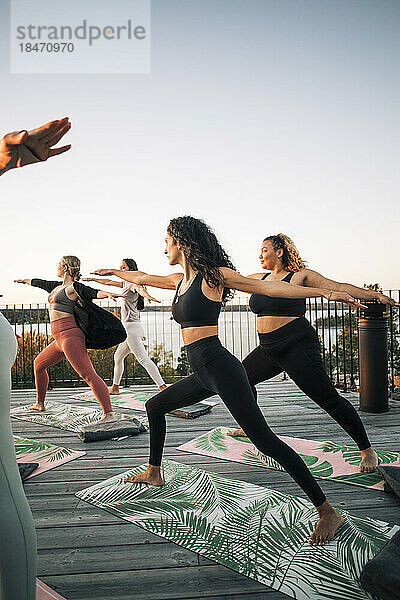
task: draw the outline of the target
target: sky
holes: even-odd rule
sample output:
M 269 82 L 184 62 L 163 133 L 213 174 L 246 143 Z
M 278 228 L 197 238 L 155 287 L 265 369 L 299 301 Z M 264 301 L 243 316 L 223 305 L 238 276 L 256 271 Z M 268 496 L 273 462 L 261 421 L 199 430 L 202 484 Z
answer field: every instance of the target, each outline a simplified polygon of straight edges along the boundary
M 379 0 L 151 0 L 151 70 L 149 74 L 10 75 L 8 2 L 0 0 L 1 132 L 33 128 L 55 118 L 69 116 L 73 126 L 64 141 L 73 145 L 69 153 L 40 164 L 9 172 L 0 178 L 1 221 L 0 234 L 2 304 L 45 302 L 43 291 L 12 283 L 14 278 L 55 278 L 57 261 L 66 253 L 80 256 L 84 276 L 97 267 L 118 267 L 122 258 L 133 257 L 141 270 L 161 274 L 173 272 L 164 255 L 165 230 L 171 218 L 188 213 L 210 224 L 242 274 L 259 272 L 259 248 L 264 237 L 281 231 L 292 237 L 309 266 L 327 277 L 360 285 L 378 282 L 385 288 L 400 289 L 398 250 L 399 229 L 400 71 L 399 1 Z M 172 292 L 160 291 L 158 297 L 169 298 Z

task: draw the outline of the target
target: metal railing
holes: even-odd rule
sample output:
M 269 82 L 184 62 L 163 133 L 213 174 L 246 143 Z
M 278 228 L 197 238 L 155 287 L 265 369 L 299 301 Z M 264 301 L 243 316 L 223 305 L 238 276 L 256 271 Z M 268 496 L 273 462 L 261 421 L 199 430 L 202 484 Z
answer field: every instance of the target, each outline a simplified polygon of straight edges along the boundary
M 306 317 L 315 328 L 319 337 L 325 367 L 334 385 L 346 391 L 357 389 L 359 377 L 357 311 L 341 303 L 329 302 L 319 299 L 308 299 Z M 18 353 L 12 372 L 12 384 L 14 389 L 34 387 L 34 359 L 52 340 L 46 304 L 4 305 L 0 310 L 12 325 L 18 340 Z M 148 306 L 143 310 L 141 319 L 145 332 L 145 344 L 150 355 L 166 381 L 172 382 L 190 372 L 186 358 L 179 327 L 172 318 L 170 303 L 164 302 L 156 306 Z M 222 309 L 219 324 L 219 336 L 223 345 L 241 360 L 258 345 L 255 315 L 248 309 L 247 298 L 237 297 Z M 399 311 L 390 307 L 388 311 L 388 333 L 389 379 L 394 390 L 394 376 L 400 373 Z M 65 359 L 49 368 L 50 386 L 75 386 L 86 385 Z M 112 380 L 114 347 L 106 350 L 88 350 L 96 371 L 109 384 Z M 152 383 L 147 373 L 133 356 L 129 355 L 126 360 L 122 384 L 126 386 L 131 384 Z M 101 302 L 102 306 L 119 316 L 120 308 Z M 388 290 L 387 294 L 400 301 L 400 290 Z

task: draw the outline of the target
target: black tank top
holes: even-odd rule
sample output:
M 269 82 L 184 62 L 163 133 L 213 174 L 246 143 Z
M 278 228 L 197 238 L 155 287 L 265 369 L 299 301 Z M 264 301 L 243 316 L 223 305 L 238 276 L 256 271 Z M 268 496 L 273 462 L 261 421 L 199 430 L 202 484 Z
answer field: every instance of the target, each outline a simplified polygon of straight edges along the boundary
M 272 297 L 261 294 L 251 294 L 249 301 L 249 306 L 252 312 L 260 316 L 295 316 L 300 317 L 305 315 L 306 309 L 306 304 L 305 299 L 295 299 L 276 297 Z M 281 280 L 284 282 L 290 282 L 294 273 L 290 272 Z M 266 274 L 262 278 L 264 281 L 268 274 Z
M 207 326 L 213 326 L 218 324 L 218 319 L 220 312 L 222 302 L 208 299 L 203 293 L 201 288 L 202 282 L 202 276 L 198 273 L 187 290 L 179 296 L 178 294 L 182 281 L 180 281 L 177 287 L 175 296 L 172 305 L 172 313 L 173 317 L 181 326 L 181 328 Z

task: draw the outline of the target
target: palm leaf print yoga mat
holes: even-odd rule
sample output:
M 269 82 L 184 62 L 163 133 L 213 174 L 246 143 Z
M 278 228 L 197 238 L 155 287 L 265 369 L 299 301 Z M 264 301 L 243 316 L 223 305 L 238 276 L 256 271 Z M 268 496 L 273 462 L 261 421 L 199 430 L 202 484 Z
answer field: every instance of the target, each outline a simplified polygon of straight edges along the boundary
M 330 441 L 314 441 L 306 439 L 278 436 L 286 443 L 294 449 L 302 458 L 312 473 L 316 478 L 327 479 L 374 489 L 383 490 L 384 486 L 383 478 L 377 472 L 369 473 L 361 473 L 357 471 L 361 458 L 360 451 L 355 447 L 340 445 Z M 232 437 L 227 435 L 234 428 L 218 427 L 178 447 L 179 450 L 252 465 L 283 471 L 284 469 L 273 459 L 258 451 L 247 437 Z M 389 464 L 393 466 L 400 466 L 400 453 L 387 451 L 377 450 L 380 464 Z
M 155 395 L 155 392 L 123 390 L 118 395 L 110 395 L 112 405 L 119 407 L 132 409 L 142 411 L 146 411 L 145 404 L 148 399 Z M 190 406 L 175 410 L 167 415 L 190 419 L 196 418 L 211 411 L 213 406 L 215 406 L 219 401 L 204 400 Z M 91 390 L 84 393 L 72 395 L 71 398 L 78 400 L 82 400 L 90 402 L 98 402 Z
M 296 599 L 307 600 L 372 600 L 371 596 L 359 586 L 359 577 L 364 564 L 381 550 L 398 528 L 382 521 L 356 517 L 341 509 L 345 522 L 338 532 L 334 540 L 325 546 L 311 546 L 306 542 L 317 523 L 317 512 L 309 501 L 263 487 L 232 479 L 165 459 L 162 466 L 163 486 L 155 487 L 124 483 L 124 477 L 144 471 L 147 465 L 137 467 L 76 493 L 77 497 L 175 543 Z
M 15 408 L 10 411 L 11 417 L 43 425 L 54 427 L 60 429 L 79 433 L 84 426 L 98 422 L 103 416 L 103 411 L 100 409 L 51 401 L 46 401 L 46 411 L 40 412 L 30 410 L 28 405 Z M 140 414 L 138 420 L 146 427 L 148 423 L 146 415 Z M 132 419 L 133 415 L 124 415 L 128 419 Z
M 39 465 L 32 474 L 23 479 L 28 479 L 48 470 L 52 469 L 60 465 L 71 461 L 87 453 L 83 451 L 76 451 L 51 444 L 23 438 L 18 436 L 13 436 L 15 449 L 18 463 L 39 463 Z

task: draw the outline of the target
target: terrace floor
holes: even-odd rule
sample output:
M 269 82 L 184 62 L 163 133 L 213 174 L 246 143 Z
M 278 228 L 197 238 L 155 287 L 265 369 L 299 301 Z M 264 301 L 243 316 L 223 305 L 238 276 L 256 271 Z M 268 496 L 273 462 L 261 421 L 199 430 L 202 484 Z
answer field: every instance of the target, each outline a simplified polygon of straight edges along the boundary
M 26 481 L 25 490 L 35 519 L 38 541 L 38 577 L 69 600 L 106 599 L 160 600 L 206 598 L 210 600 L 285 600 L 287 596 L 195 554 L 77 499 L 75 492 L 148 460 L 148 436 L 144 434 L 119 441 L 111 441 L 83 444 L 74 433 L 12 419 L 14 434 L 88 452 L 85 456 Z M 177 446 L 216 426 L 231 426 L 236 424 L 221 402 L 210 414 L 191 421 L 169 417 L 165 457 L 233 478 L 304 497 L 302 490 L 284 473 L 177 451 Z M 347 435 L 290 381 L 283 381 L 278 377 L 259 386 L 259 403 L 271 426 L 277 434 L 349 443 Z M 400 525 L 400 499 L 383 492 L 318 480 L 331 502 L 360 516 L 367 516 Z M 400 402 L 392 402 L 390 413 L 378 415 L 360 413 L 373 443 L 377 448 L 400 451 L 399 423 Z M 12 392 L 12 407 L 32 401 L 35 392 L 20 390 Z M 71 389 L 50 390 L 47 398 L 68 402 Z M 155 386 L 137 386 L 131 389 L 155 390 Z M 358 397 L 355 393 L 346 395 L 357 405 Z

